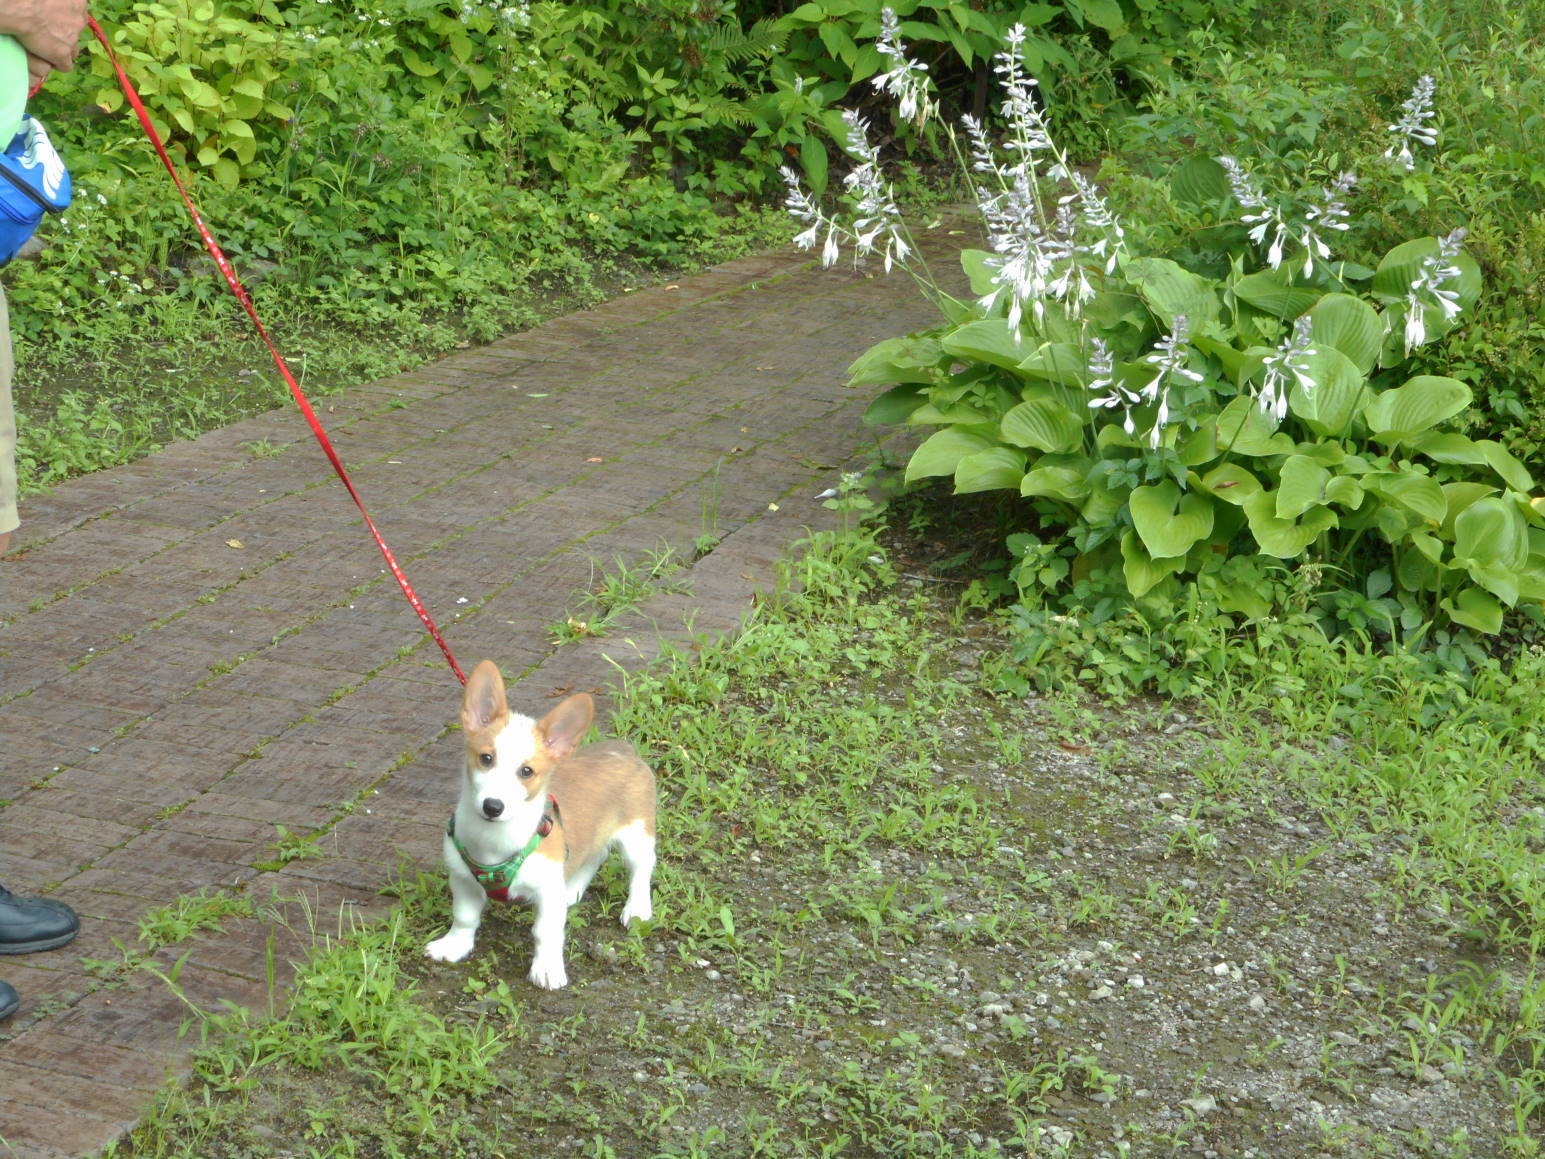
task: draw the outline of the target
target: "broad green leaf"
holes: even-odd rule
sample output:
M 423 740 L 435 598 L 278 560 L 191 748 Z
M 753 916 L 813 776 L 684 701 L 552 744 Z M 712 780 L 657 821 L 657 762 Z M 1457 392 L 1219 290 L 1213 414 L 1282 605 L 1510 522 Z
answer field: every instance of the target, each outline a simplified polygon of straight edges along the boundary
M 1406 510 L 1417 515 L 1433 526 L 1441 526 L 1447 512 L 1447 500 L 1440 484 L 1429 476 L 1410 473 L 1379 472 L 1363 476 L 1361 482 L 1365 488 Z
M 1048 453 L 1069 452 L 1078 449 L 1082 443 L 1084 424 L 1081 416 L 1074 414 L 1056 402 L 1046 399 L 1035 399 L 1017 405 L 1004 415 L 1000 424 L 1000 434 L 1005 441 L 1020 447 L 1033 447 Z
M 1457 564 L 1461 564 L 1471 580 L 1494 595 L 1505 605 L 1512 606 L 1517 603 L 1519 596 L 1518 572 L 1503 563 L 1455 559 Z
M 1365 490 L 1355 477 L 1343 475 L 1337 475 L 1327 484 L 1325 490 L 1326 501 L 1336 503 L 1353 512 L 1361 505 L 1365 495 Z
M 1213 524 L 1212 501 L 1204 495 L 1182 491 L 1174 481 L 1166 480 L 1155 485 L 1144 485 L 1134 489 L 1128 500 L 1133 526 L 1150 556 L 1159 559 L 1183 555 L 1212 532 Z
M 1364 406 L 1362 416 L 1378 442 L 1393 445 L 1406 441 L 1463 411 L 1471 403 L 1472 395 L 1468 387 L 1458 380 L 1442 376 L 1420 375 L 1412 378 L 1400 387 L 1383 391 Z
M 1519 597 L 1521 600 L 1545 602 L 1545 556 L 1532 554 L 1526 567 L 1518 572 Z
M 1351 432 L 1353 420 L 1365 407 L 1372 393 L 1363 374 L 1348 356 L 1335 347 L 1322 346 L 1303 360 L 1304 371 L 1316 384 L 1310 391 L 1295 383 L 1289 394 L 1290 410 L 1304 421 L 1315 434 L 1330 437 L 1345 437 Z
M 1517 506 L 1499 497 L 1485 497 L 1477 500 L 1458 513 L 1454 521 L 1454 552 L 1456 560 L 1472 561 L 1483 564 L 1500 564 L 1509 569 L 1524 567 L 1528 557 L 1527 528 Z
M 1496 634 L 1501 630 L 1503 619 L 1503 608 L 1492 596 L 1475 588 L 1464 588 L 1451 600 L 1447 599 L 1441 600 L 1441 607 L 1455 623 L 1488 634 Z
M 1127 263 L 1124 272 L 1128 283 L 1132 285 L 1154 313 L 1163 321 L 1166 329 L 1172 329 L 1176 316 L 1185 315 L 1192 333 L 1200 333 L 1214 325 L 1219 318 L 1220 306 L 1216 283 L 1190 272 L 1169 259 L 1155 258 L 1140 258 Z
M 1326 506 L 1311 509 L 1301 520 L 1284 519 L 1276 515 L 1276 495 L 1272 492 L 1263 490 L 1248 498 L 1243 506 L 1251 532 L 1263 554 L 1285 559 L 1296 558 L 1325 531 L 1340 524 L 1337 515 Z
M 1047 342 L 1040 345 L 1018 364 L 1018 368 L 1028 374 L 1057 382 L 1083 386 L 1090 376 L 1088 368 L 1088 356 L 1082 348 L 1071 343 L 1057 342 Z
M 1229 462 L 1220 465 L 1209 472 L 1197 482 L 1198 487 L 1226 503 L 1241 506 L 1251 497 L 1263 489 L 1259 480 L 1245 468 L 1235 463 Z
M 1123 559 L 1123 573 L 1129 590 L 1134 597 L 1141 597 L 1168 576 L 1181 570 L 1185 562 L 1185 555 L 1168 558 L 1155 558 L 1150 555 L 1134 532 L 1128 530 L 1121 539 L 1121 552 Z
M 1108 33 L 1117 34 L 1125 29 L 1125 18 L 1118 0 L 1067 0 L 1066 6 L 1076 15 L 1081 15 L 1084 20 Z
M 993 280 L 998 274 L 997 270 L 987 266 L 986 262 L 995 256 L 992 252 L 975 249 L 964 249 L 960 255 L 962 268 L 969 281 L 972 294 L 978 297 L 985 297 L 994 292 L 995 286 Z
M 997 445 L 996 439 L 978 430 L 950 428 L 934 433 L 915 450 L 909 460 L 904 479 L 908 485 L 919 478 L 954 474 L 961 459 Z
M 1308 312 L 1311 320 L 1310 337 L 1318 345 L 1328 345 L 1340 351 L 1366 376 L 1375 366 L 1384 338 L 1383 322 L 1379 314 L 1362 299 L 1347 294 L 1333 293 L 1325 296 Z
M 1491 440 L 1480 440 L 1477 445 L 1482 448 L 1489 466 L 1512 488 L 1521 492 L 1530 492 L 1534 486 L 1534 480 L 1528 469 L 1502 445 Z
M 1263 366 L 1262 355 L 1268 352 L 1259 348 L 1243 351 L 1227 342 L 1220 341 L 1204 335 L 1197 335 L 1192 338 L 1191 344 L 1197 349 L 1217 359 L 1230 379 L 1237 385 Z
M 1459 514 L 1481 499 L 1497 494 L 1496 487 L 1472 481 L 1460 481 L 1442 485 L 1446 506 L 1445 518 L 1441 530 L 1442 534 L 1451 541 L 1455 535 L 1454 522 Z
M 1077 504 L 1091 493 L 1087 480 L 1090 462 L 1085 455 L 1045 455 L 1037 460 L 1033 468 L 1026 472 L 1020 482 L 1020 493 L 1026 497 L 1046 497 Z
M 1025 459 L 1023 453 L 1006 447 L 994 446 L 962 458 L 955 469 L 955 489 L 958 494 L 1000 489 L 1018 490 L 1024 473 Z
M 1478 465 L 1487 465 L 1487 458 L 1482 448 L 1474 441 L 1457 433 L 1428 430 L 1412 438 L 1409 442 L 1411 449 L 1437 462 L 1449 464 Z
M 1440 563 L 1441 555 L 1432 555 L 1423 545 L 1424 540 L 1436 545 L 1441 554 L 1441 544 L 1432 536 L 1421 537 L 1419 533 L 1411 536 L 1412 541 L 1417 544 L 1419 549 L 1399 553 L 1396 560 L 1395 577 L 1402 590 L 1413 593 L 1430 591 L 1437 587 L 1442 573 L 1448 569 Z
M 926 400 L 926 389 L 916 384 L 901 384 L 882 394 L 870 403 L 864 413 L 864 422 L 873 425 L 895 425 L 904 423 Z
M 1323 466 L 1304 455 L 1296 454 L 1284 460 L 1280 471 L 1279 486 L 1276 496 L 1276 515 L 1283 519 L 1296 519 L 1311 508 L 1323 506 L 1325 502 L 1325 489 L 1331 478 L 1330 472 Z
M 887 339 L 874 345 L 851 364 L 848 370 L 848 384 L 853 386 L 910 383 L 926 384 L 934 381 L 935 374 L 933 368 L 943 361 L 944 353 L 936 339 L 915 335 L 908 335 Z
M 955 328 L 939 341 L 944 352 L 960 358 L 976 360 L 1015 370 L 1027 353 L 1026 346 L 1015 341 L 1015 336 L 1003 318 L 992 318 L 970 322 Z
M 801 169 L 815 196 L 819 197 L 825 193 L 828 179 L 829 163 L 829 155 L 825 143 L 817 134 L 806 132 L 803 137 L 800 148 L 800 157 Z
M 1253 399 L 1241 395 L 1232 400 L 1217 417 L 1217 447 L 1222 454 L 1234 453 L 1249 457 L 1260 457 L 1294 453 L 1295 445 L 1289 435 L 1276 431 L 1274 421 L 1262 413 Z
M 1402 243 L 1388 252 L 1378 265 L 1371 287 L 1374 296 L 1391 303 L 1404 301 L 1419 276 L 1424 262 L 1438 253 L 1439 245 L 1437 237 L 1426 237 Z M 1446 283 L 1443 288 L 1456 291 L 1461 309 L 1467 312 L 1479 297 L 1482 285 L 1480 266 L 1462 249 L 1450 263 L 1460 271 L 1459 276 Z M 1434 321 L 1437 311 L 1428 314 L 1429 321 Z
M 1195 156 L 1178 166 L 1174 173 L 1171 183 L 1172 196 L 1177 203 L 1203 207 L 1217 205 L 1230 196 L 1231 190 L 1224 167 L 1210 156 Z
M 1236 297 L 1277 318 L 1290 321 L 1297 318 L 1316 304 L 1323 295 L 1319 290 L 1289 286 L 1290 277 L 1284 269 L 1262 271 L 1239 279 L 1230 288 Z

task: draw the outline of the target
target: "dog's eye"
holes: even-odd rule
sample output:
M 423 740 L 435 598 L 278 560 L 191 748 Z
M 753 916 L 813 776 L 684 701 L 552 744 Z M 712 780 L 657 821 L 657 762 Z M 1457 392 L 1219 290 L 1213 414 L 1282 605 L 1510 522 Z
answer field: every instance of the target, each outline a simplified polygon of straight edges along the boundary
M 518 774 L 521 779 L 528 779 L 534 776 L 534 770 L 529 764 L 520 766 Z
M 491 752 L 483 752 L 479 754 L 479 761 L 483 768 L 492 768 L 495 763 L 495 754 Z

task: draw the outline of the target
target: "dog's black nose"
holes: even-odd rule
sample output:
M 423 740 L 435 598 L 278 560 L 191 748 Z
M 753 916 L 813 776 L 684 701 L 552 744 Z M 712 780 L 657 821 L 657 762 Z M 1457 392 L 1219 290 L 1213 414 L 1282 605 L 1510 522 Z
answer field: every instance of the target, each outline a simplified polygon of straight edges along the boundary
M 485 798 L 482 804 L 482 810 L 485 816 L 490 819 L 494 819 L 501 815 L 504 809 L 504 804 L 501 800 L 494 798 Z

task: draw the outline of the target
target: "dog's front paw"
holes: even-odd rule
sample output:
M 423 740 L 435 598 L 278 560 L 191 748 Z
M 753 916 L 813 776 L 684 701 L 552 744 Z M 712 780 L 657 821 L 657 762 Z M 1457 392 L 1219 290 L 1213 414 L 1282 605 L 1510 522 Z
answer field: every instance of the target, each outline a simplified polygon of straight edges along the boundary
M 649 897 L 645 896 L 641 901 L 630 900 L 623 908 L 620 918 L 621 925 L 625 928 L 635 919 L 648 922 L 653 916 L 652 905 Z
M 554 990 L 565 987 L 568 983 L 565 966 L 561 958 L 551 961 L 545 961 L 539 958 L 534 961 L 529 974 L 529 979 L 531 983 L 543 989 Z
M 425 951 L 426 955 L 433 959 L 446 962 L 459 962 L 468 956 L 474 947 L 475 936 L 459 933 L 453 930 L 446 935 L 427 944 Z

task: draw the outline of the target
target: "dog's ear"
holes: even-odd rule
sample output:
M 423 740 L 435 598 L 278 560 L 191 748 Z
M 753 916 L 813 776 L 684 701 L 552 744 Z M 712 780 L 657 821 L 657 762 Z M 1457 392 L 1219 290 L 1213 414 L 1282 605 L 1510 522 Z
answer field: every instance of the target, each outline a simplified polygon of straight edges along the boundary
M 592 722 L 594 715 L 594 705 L 591 697 L 584 693 L 577 693 L 563 700 L 538 723 L 537 730 L 550 754 L 556 759 L 562 760 L 572 753 Z
M 496 731 L 508 721 L 509 713 L 504 686 L 497 666 L 491 660 L 484 660 L 474 670 L 466 685 L 461 713 L 462 729 L 469 735 Z

